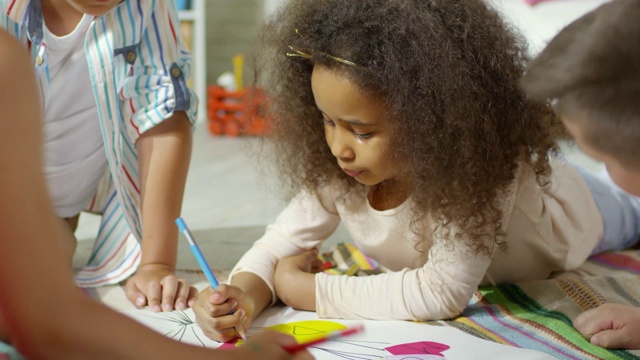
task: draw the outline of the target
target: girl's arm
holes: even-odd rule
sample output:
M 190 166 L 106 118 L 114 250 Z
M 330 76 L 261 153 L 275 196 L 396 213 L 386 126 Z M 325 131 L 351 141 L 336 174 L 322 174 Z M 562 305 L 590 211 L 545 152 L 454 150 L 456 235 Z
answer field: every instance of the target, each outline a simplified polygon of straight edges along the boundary
M 315 275 L 316 309 L 319 317 L 361 319 L 390 320 L 417 320 L 422 321 L 448 319 L 457 316 L 467 305 L 473 294 L 477 289 L 491 263 L 491 257 L 481 254 L 474 255 L 472 250 L 460 243 L 452 246 L 436 238 L 429 252 L 428 260 L 422 267 L 414 269 L 405 268 L 401 270 L 372 276 L 357 277 L 342 275 L 338 276 L 321 273 Z M 308 275 L 300 272 L 299 276 Z M 404 241 L 401 237 L 398 242 Z
M 42 170 L 42 153 L 41 110 L 37 102 L 39 97 L 26 49 L 1 29 L 0 32 L 0 134 L 0 225 L 0 326 L 19 350 L 29 358 L 78 359 L 172 359 L 180 358 L 199 359 L 310 359 L 309 352 L 302 352 L 293 356 L 282 350 L 281 345 L 296 343 L 293 338 L 273 333 L 258 336 L 246 345 L 231 351 L 219 351 L 186 345 L 169 339 L 92 300 L 73 285 L 71 272 L 61 244 L 71 236 L 54 213 L 49 200 Z
M 315 249 L 334 232 L 340 222 L 340 217 L 335 206 L 334 197 L 341 195 L 343 190 L 338 187 L 328 186 L 318 194 L 314 194 L 304 191 L 297 195 L 279 215 L 275 222 L 268 226 L 265 233 L 239 261 L 230 274 L 230 285 L 249 285 L 245 280 L 237 281 L 235 277 L 245 273 L 251 274 L 253 279 L 258 278 L 269 290 L 269 297 L 268 304 L 274 303 L 276 299 L 275 282 L 276 267 L 283 258 L 301 254 L 309 250 Z M 252 287 L 257 281 L 251 281 Z
M 276 267 L 281 259 L 304 253 L 314 253 L 316 257 L 318 252 L 308 251 L 314 249 L 334 232 L 340 221 L 331 194 L 323 196 L 303 192 L 294 198 L 284 211 L 279 215 L 275 223 L 268 226 L 266 232 L 240 260 L 232 271 L 229 281 L 230 286 L 222 285 L 215 290 L 207 289 L 201 292 L 194 307 L 197 321 L 207 336 L 217 341 L 228 340 L 237 335 L 235 326 L 241 323 L 244 328 L 267 307 L 276 300 L 275 285 L 275 277 Z M 229 311 L 236 311 L 233 315 L 229 315 Z M 342 194 L 341 190 L 336 194 Z

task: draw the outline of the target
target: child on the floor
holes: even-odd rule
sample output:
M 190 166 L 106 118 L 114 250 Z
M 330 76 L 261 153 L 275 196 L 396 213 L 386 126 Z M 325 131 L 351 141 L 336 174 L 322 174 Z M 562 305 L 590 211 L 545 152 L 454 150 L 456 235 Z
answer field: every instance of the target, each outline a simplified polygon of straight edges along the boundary
M 264 333 L 251 338 L 247 344 L 236 349 L 221 351 L 186 345 L 169 339 L 94 301 L 74 286 L 68 262 L 64 257 L 64 241 L 70 241 L 72 235 L 67 226 L 63 225 L 53 211 L 42 172 L 43 154 L 41 108 L 38 103 L 38 89 L 26 49 L 6 32 L 0 29 L 0 142 L 2 153 L 0 160 L 0 252 L 2 256 L 0 263 L 0 359 L 13 358 L 14 353 L 6 355 L 9 350 L 1 341 L 10 340 L 25 357 L 36 359 L 174 359 L 183 357 L 189 359 L 311 359 L 307 351 L 291 355 L 281 347 L 286 344 L 296 344 L 292 337 L 276 333 Z
M 246 311 L 246 325 L 277 298 L 297 309 L 316 311 L 320 317 L 346 318 L 426 320 L 452 318 L 463 310 L 478 286 L 547 278 L 554 273 L 577 268 L 593 252 L 632 246 L 640 232 L 640 220 L 627 227 L 601 222 L 598 195 L 592 188 L 606 187 L 557 159 L 549 158 L 562 125 L 545 104 L 528 101 L 519 87 L 526 47 L 485 1 L 291 0 L 265 26 L 263 36 L 266 84 L 274 133 L 273 143 L 283 179 L 298 194 L 231 272 L 230 285 L 203 291 L 194 306 L 199 324 L 214 340 L 234 337 L 238 317 L 226 315 L 235 308 Z M 341 220 L 361 252 L 391 271 L 379 275 L 360 277 L 326 275 L 320 271 L 316 248 L 335 230 Z M 629 218 L 640 219 L 638 202 L 622 195 L 609 211 L 627 214 Z
M 640 69 L 640 0 L 616 0 L 602 6 L 572 23 L 559 33 L 530 65 L 523 80 L 524 89 L 533 97 L 541 100 L 552 99 L 556 109 L 578 145 L 585 153 L 604 163 L 612 180 L 629 193 L 640 196 Z M 577 316 L 574 322 L 575 327 L 594 344 L 609 348 L 640 348 L 640 309 L 618 304 L 606 304 Z M 617 216 L 604 211 L 604 217 Z M 618 199 L 611 199 L 612 204 Z
M 117 283 L 131 276 L 125 287 L 129 299 L 138 306 L 148 305 L 154 311 L 182 309 L 194 301 L 197 291 L 175 275 L 178 232 L 173 222 L 180 213 L 190 157 L 192 124 L 195 120 L 197 100 L 184 81 L 190 70 L 190 56 L 182 43 L 174 1 L 140 0 L 62 0 L 0 0 L 0 25 L 29 47 L 41 90 L 38 96 L 44 107 L 44 171 L 56 213 L 75 231 L 80 212 L 84 210 L 102 214 L 102 222 L 88 265 L 75 275 L 78 286 L 94 286 Z M 74 239 L 65 245 L 69 263 L 77 245 Z

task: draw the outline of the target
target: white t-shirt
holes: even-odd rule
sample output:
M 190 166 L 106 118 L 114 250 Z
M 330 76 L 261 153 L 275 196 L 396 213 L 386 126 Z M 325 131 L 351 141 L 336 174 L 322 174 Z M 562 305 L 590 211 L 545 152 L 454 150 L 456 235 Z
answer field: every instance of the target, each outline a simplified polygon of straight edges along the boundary
M 95 99 L 93 94 L 84 47 L 85 35 L 94 17 L 85 14 L 71 34 L 59 37 L 53 34 L 45 27 L 44 41 L 48 48 L 48 56 L 50 87 L 44 101 L 44 170 L 50 194 L 57 214 L 62 217 L 74 216 L 88 206 L 107 165 Z
M 521 166 L 507 192 L 502 205 L 503 215 L 502 224 L 506 234 L 502 240 L 509 246 L 506 252 L 495 249 L 491 257 L 483 255 L 473 256 L 465 245 L 459 243 L 452 247 L 441 239 L 415 234 L 410 227 L 412 198 L 394 209 L 379 211 L 370 206 L 364 188 L 346 193 L 341 187 L 333 186 L 322 189 L 317 196 L 304 192 L 297 196 L 238 263 L 232 272 L 231 277 L 240 272 L 251 272 L 262 278 L 273 292 L 275 267 L 280 259 L 317 246 L 331 235 L 341 220 L 358 249 L 391 271 L 379 275 L 359 277 L 339 275 L 316 274 L 316 310 L 319 317 L 410 320 L 435 320 L 453 317 L 462 311 L 479 285 L 508 283 L 548 278 L 552 273 L 575 269 L 585 261 L 604 233 L 602 221 L 589 189 L 576 171 L 568 165 L 552 159 L 551 187 L 542 189 L 537 185 L 534 171 L 527 165 Z M 423 229 L 434 225 L 431 220 Z

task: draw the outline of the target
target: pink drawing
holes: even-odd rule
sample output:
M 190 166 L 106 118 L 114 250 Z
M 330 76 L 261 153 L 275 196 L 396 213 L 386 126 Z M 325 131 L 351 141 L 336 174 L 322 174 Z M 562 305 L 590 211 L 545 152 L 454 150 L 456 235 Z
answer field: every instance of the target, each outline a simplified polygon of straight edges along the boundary
M 222 344 L 218 349 L 234 349 L 237 345 L 238 338 L 235 339 L 229 342 L 223 343 Z
M 443 357 L 445 356 L 441 352 L 448 350 L 450 346 L 440 343 L 427 341 L 422 341 L 418 342 L 395 345 L 384 349 L 394 355 L 411 355 L 424 354 L 435 355 Z

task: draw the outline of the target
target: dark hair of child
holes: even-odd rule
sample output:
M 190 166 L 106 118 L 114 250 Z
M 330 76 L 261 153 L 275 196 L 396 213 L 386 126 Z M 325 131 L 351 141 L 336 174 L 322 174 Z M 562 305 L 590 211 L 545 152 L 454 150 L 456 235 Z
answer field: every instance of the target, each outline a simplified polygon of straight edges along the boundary
M 514 178 L 519 162 L 523 161 L 531 165 L 541 186 L 546 185 L 550 167 L 548 161 L 549 152 L 556 149 L 555 139 L 561 132 L 560 123 L 547 105 L 528 100 L 519 87 L 527 49 L 526 43 L 482 0 L 292 0 L 264 24 L 261 40 L 262 50 L 257 57 L 259 74 L 271 102 L 268 113 L 273 129 L 272 138 L 280 175 L 293 193 L 302 189 L 314 192 L 336 178 L 351 187 L 362 186 L 342 171 L 326 143 L 321 113 L 315 105 L 310 82 L 313 67 L 317 65 L 337 71 L 359 87 L 365 93 L 382 100 L 386 109 L 385 117 L 392 123 L 393 143 L 389 161 L 404 164 L 412 182 L 414 203 L 412 231 L 425 231 L 417 226 L 428 215 L 439 222 L 436 230 L 451 236 L 451 225 L 460 226 L 465 236 L 457 232 L 453 237 L 469 243 L 476 252 L 489 253 L 488 241 L 500 244 L 502 212 L 499 207 L 503 192 Z M 286 56 L 295 51 L 306 53 L 309 58 Z
M 640 0 L 617 0 L 605 4 L 563 29 L 530 64 L 522 82 L 523 87 L 530 96 L 539 100 L 551 99 L 559 113 L 580 124 L 586 141 L 596 149 L 616 157 L 624 166 L 639 170 L 637 160 L 640 149 L 640 35 Z

